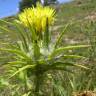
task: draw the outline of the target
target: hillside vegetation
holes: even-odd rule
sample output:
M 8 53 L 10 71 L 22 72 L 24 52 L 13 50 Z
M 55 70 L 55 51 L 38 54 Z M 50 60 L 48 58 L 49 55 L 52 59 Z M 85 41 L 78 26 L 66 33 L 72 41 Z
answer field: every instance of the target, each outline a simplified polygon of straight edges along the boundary
M 81 68 L 73 68 L 75 67 L 69 68 L 74 73 L 60 72 L 62 71 L 56 72 L 49 72 L 52 73 L 53 73 L 52 78 L 51 77 L 45 86 L 44 84 L 44 88 L 46 88 L 41 90 L 46 91 L 44 96 L 94 96 L 96 95 L 83 95 L 82 91 L 85 94 L 87 94 L 86 91 L 91 94 L 95 94 L 96 88 L 96 0 L 73 0 L 73 1 L 68 3 L 51 6 L 54 7 L 56 10 L 56 18 L 55 23 L 51 28 L 52 34 L 54 38 L 53 39 L 53 43 L 54 41 L 58 35 L 59 34 L 64 31 L 65 32 L 63 38 L 60 43 L 59 46 L 76 45 L 80 44 L 91 45 L 89 46 L 91 47 L 82 49 L 74 50 L 69 50 L 65 52 L 66 55 L 66 53 L 70 55 L 75 54 L 86 57 L 84 58 L 79 58 L 75 60 L 74 61 L 74 57 L 72 58 L 70 58 L 64 57 L 67 58 L 65 62 L 70 60 L 70 62 L 75 62 L 78 64 L 84 65 L 90 69 L 86 70 Z M 0 33 L 0 42 L 4 42 L 8 41 L 12 43 L 16 42 L 10 39 L 9 40 L 10 36 L 8 33 L 4 33 L 1 29 L 2 33 Z M 6 20 L 10 22 L 14 22 L 14 18 L 19 18 L 16 16 L 11 16 L 13 17 L 8 17 L 3 19 Z M 3 54 L 0 53 L 0 55 L 8 55 L 8 58 L 10 58 L 10 55 L 7 53 L 4 52 Z M 2 23 L 1 22 L 2 26 L 9 27 L 10 29 L 10 26 L 9 25 L 5 25 Z M 0 92 L 3 94 L 4 94 L 2 91 L 4 86 L 2 86 Z M 3 63 L 2 59 L 0 59 L 0 63 L 4 64 Z M 14 38 L 15 38 L 15 34 L 11 36 Z M 0 45 L 0 47 L 4 46 L 5 45 Z M 0 95 L 1 96 L 6 96 L 8 95 Z M 11 59 L 6 59 L 8 60 L 5 61 L 9 60 Z M 14 39 L 17 40 L 17 39 L 18 38 Z M 49 85 L 52 84 L 52 86 Z M 80 93 L 79 94 L 79 95 L 76 94 Z M 14 96 L 16 95 L 11 95 Z M 67 29 L 66 27 L 67 25 Z M 50 74 L 49 75 L 50 78 Z M 11 88 L 10 90 L 12 90 Z M 51 81 L 53 82 L 50 82 Z M 5 91 L 6 93 L 6 90 Z

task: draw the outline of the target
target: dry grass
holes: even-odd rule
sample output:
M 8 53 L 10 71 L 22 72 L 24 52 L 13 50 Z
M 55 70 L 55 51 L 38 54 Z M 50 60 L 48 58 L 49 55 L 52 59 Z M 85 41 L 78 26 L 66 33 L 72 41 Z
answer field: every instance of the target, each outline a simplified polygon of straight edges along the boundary
M 74 93 L 73 96 L 96 96 L 96 92 L 90 91 L 82 91 L 84 92 Z

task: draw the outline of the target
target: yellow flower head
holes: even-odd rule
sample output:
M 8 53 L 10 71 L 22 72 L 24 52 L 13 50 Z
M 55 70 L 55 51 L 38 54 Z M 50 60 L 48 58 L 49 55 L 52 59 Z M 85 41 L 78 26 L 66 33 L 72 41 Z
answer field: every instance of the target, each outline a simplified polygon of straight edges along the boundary
M 24 12 L 23 11 L 20 15 L 19 13 L 19 18 L 22 23 L 23 24 L 27 27 L 29 28 L 29 27 L 33 26 L 36 30 L 38 32 L 45 31 L 46 26 L 46 22 L 49 24 L 47 25 L 51 25 L 54 21 L 55 10 L 53 10 L 53 9 L 48 7 L 44 7 L 39 3 L 37 3 L 37 7 L 35 9 L 34 7 L 25 9 Z

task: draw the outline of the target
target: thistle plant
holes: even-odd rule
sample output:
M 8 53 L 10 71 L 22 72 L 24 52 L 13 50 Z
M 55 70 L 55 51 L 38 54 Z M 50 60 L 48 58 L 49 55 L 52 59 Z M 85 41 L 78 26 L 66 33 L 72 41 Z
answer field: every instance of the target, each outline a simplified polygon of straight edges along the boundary
M 68 28 L 69 24 L 67 25 L 66 26 L 63 31 L 58 37 L 54 43 L 52 41 L 52 36 L 50 30 L 50 26 L 54 23 L 56 15 L 56 13 L 54 9 L 47 7 L 43 7 L 41 4 L 37 3 L 37 7 L 35 9 L 34 7 L 26 9 L 21 13 L 18 16 L 18 20 L 14 20 L 12 23 L 2 20 L 0 20 L 0 21 L 13 27 L 9 28 L 1 26 L 0 27 L 1 31 L 9 33 L 12 42 L 5 42 L 3 48 L 0 48 L 0 51 L 3 52 L 7 52 L 10 54 L 11 54 L 10 60 L 8 62 L 4 62 L 4 64 L 2 64 L 10 75 L 10 76 L 8 79 L 14 78 L 13 77 L 22 79 L 23 84 L 24 82 L 25 95 L 23 96 L 34 96 L 33 93 L 36 96 L 40 96 L 40 87 L 43 83 L 44 78 L 45 78 L 50 70 L 52 71 L 50 74 L 55 70 L 60 70 L 70 72 L 72 71 L 68 69 L 68 66 L 74 66 L 76 67 L 87 68 L 83 66 L 69 61 L 67 63 L 65 59 L 68 58 L 82 58 L 83 56 L 74 55 L 70 54 L 68 55 L 64 53 L 66 51 L 80 48 L 87 47 L 89 46 L 87 45 L 80 45 L 68 46 L 60 47 L 59 45 L 63 35 L 67 28 Z M 34 79 L 34 86 L 35 84 L 34 93 L 33 90 L 29 86 L 33 85 L 28 81 L 32 81 L 30 80 Z M 14 39 L 13 37 L 14 35 Z

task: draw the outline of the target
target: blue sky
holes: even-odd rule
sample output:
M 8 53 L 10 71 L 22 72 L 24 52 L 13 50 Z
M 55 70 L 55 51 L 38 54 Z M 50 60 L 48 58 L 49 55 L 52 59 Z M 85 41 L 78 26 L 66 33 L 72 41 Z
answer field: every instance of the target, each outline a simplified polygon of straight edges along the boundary
M 14 15 L 19 11 L 18 8 L 19 5 L 18 4 L 20 0 L 0 0 L 0 18 L 8 16 Z M 60 2 L 66 2 L 71 0 L 57 0 Z

